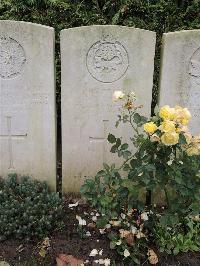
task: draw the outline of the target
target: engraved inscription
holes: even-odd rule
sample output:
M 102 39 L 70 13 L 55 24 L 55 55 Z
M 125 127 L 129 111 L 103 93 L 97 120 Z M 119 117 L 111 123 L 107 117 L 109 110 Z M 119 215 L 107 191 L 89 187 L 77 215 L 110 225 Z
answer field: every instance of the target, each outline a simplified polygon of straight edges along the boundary
M 109 40 L 105 40 L 99 41 L 92 45 L 89 50 L 87 54 L 86 63 L 87 61 L 87 68 L 92 77 L 101 82 L 108 83 L 114 82 L 115 81 L 121 78 L 126 72 L 128 68 L 129 64 L 128 54 L 125 48 L 119 41 L 115 41 Z
M 24 134 L 18 135 L 16 135 L 12 134 L 12 125 L 11 120 L 12 122 L 12 117 L 6 117 L 7 119 L 7 134 L 3 135 L 0 135 L 0 138 L 4 138 L 8 140 L 8 146 L 9 160 L 8 169 L 15 169 L 14 165 L 13 154 L 12 140 L 15 139 L 23 139 L 28 136 L 26 135 L 28 134 L 22 135 Z
M 6 79 L 14 78 L 15 77 L 20 74 L 26 61 L 26 59 L 25 52 L 23 48 L 17 41 L 12 38 L 3 36 L 0 36 L 0 77 Z
M 193 54 L 191 58 L 190 57 L 189 68 L 189 74 L 195 82 L 199 85 L 200 85 L 200 48 L 198 48 Z
M 27 108 L 32 106 L 39 105 L 44 105 L 48 104 L 49 100 L 49 96 L 47 93 L 43 93 L 33 92 L 35 93 L 29 92 L 24 92 L 23 95 L 18 94 L 16 95 L 10 92 L 2 92 L 1 96 L 0 107 L 9 106 L 26 106 Z

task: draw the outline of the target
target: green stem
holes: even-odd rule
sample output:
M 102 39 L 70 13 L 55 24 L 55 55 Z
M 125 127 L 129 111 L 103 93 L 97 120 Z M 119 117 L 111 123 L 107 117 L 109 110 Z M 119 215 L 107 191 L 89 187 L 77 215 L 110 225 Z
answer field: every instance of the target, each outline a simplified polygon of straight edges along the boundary
M 166 187 L 165 185 L 164 190 L 166 199 L 168 208 L 169 208 L 170 204 L 170 202 L 168 194 Z
M 117 170 L 117 171 L 121 170 L 126 163 L 134 157 L 134 155 L 133 155 L 126 160 L 124 162 Z

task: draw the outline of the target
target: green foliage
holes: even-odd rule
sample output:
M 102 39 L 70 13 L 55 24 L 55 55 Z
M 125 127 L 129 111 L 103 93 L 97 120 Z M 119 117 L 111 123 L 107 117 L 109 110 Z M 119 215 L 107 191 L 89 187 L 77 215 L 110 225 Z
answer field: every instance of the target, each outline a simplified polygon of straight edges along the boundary
M 199 215 L 198 217 L 198 221 L 196 221 L 191 218 L 184 219 L 184 221 L 180 224 L 176 224 L 173 228 L 171 227 L 164 227 L 159 223 L 155 225 L 154 231 L 155 241 L 161 252 L 167 252 L 168 254 L 172 254 L 176 255 L 180 252 L 195 251 L 200 251 L 200 224 Z
M 104 164 L 104 169 L 98 172 L 94 179 L 87 179 L 83 186 L 81 188 L 81 192 L 87 199 L 93 207 L 97 209 L 102 214 L 106 215 L 103 219 L 107 223 L 110 219 L 114 217 L 118 217 L 121 212 L 125 209 L 125 211 L 134 206 L 139 205 L 138 198 L 138 194 L 141 187 L 134 185 L 133 181 L 127 178 L 122 178 L 119 172 L 115 167 L 115 164 L 110 167 L 106 164 Z M 145 206 L 140 201 L 140 206 Z
M 10 237 L 19 238 L 24 238 L 28 240 L 34 237 L 38 237 L 41 238 L 48 235 L 49 232 L 57 225 L 62 209 L 61 204 L 61 200 L 57 193 L 49 192 L 47 184 L 34 180 L 32 180 L 28 177 L 22 177 L 19 183 L 16 175 L 10 175 L 9 177 L 4 179 L 0 179 L 0 240 L 2 240 Z

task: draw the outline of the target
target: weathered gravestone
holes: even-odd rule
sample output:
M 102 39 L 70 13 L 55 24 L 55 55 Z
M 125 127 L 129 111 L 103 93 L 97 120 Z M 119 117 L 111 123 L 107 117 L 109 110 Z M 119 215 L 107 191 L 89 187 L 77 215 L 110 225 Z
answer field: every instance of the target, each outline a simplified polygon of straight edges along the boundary
M 54 30 L 48 27 L 25 22 L 5 21 L 0 21 L 0 176 L 5 176 L 10 173 L 17 173 L 21 175 L 28 175 L 48 182 L 52 189 L 55 189 L 56 179 L 56 170 L 55 117 L 55 97 L 54 74 Z
M 166 104 L 171 106 L 180 105 L 186 107 L 190 110 L 192 115 L 192 119 L 190 125 L 191 131 L 195 134 L 200 133 L 200 30 L 190 30 L 184 31 L 164 34 L 163 39 L 162 55 L 161 68 L 160 87 L 159 106 L 166 105 Z
M 144 104 L 143 114 L 150 115 L 151 105 L 154 57 L 155 41 L 156 37 L 154 32 L 132 28 L 116 26 L 90 26 L 64 30 L 61 33 L 62 86 L 62 151 L 63 191 L 78 191 L 85 177 L 94 176 L 96 172 L 102 168 L 103 162 L 109 163 L 118 162 L 117 155 L 110 154 L 110 146 L 106 141 L 109 131 L 119 137 L 123 136 L 126 141 L 131 132 L 127 130 L 127 126 L 121 126 L 116 131 L 115 126 L 119 106 L 112 102 L 112 95 L 115 90 L 120 90 L 135 91 L 139 99 L 138 104 Z

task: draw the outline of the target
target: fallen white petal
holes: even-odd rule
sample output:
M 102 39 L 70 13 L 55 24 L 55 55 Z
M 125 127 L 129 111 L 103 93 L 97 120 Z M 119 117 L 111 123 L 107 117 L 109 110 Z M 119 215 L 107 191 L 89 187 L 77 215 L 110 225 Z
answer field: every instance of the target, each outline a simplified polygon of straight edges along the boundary
M 69 204 L 68 207 L 70 208 L 77 207 L 79 203 L 80 202 L 77 202 L 73 204 Z
M 126 249 L 124 251 L 124 257 L 126 257 L 130 256 L 130 252 Z
M 110 264 L 110 258 L 109 260 L 108 258 L 104 260 L 104 264 L 105 266 L 109 266 Z
M 99 252 L 99 255 L 103 256 L 102 255 L 103 251 L 102 248 Z
M 97 217 L 95 216 L 93 216 L 92 219 L 95 223 L 97 221 Z
M 93 249 L 90 253 L 90 255 L 88 255 L 93 257 L 97 255 L 98 255 L 98 250 L 97 249 Z
M 88 230 L 86 233 L 86 236 L 90 237 L 91 235 L 91 234 Z

